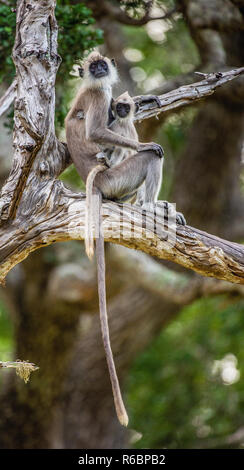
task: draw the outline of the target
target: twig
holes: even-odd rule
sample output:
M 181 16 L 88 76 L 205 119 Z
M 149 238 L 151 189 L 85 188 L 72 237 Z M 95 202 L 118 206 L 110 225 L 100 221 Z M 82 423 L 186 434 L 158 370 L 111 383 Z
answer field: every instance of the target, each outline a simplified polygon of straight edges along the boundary
M 14 362 L 9 361 L 5 362 L 0 362 L 0 368 L 14 368 L 16 369 L 16 373 L 19 377 L 23 379 L 26 384 L 29 380 L 30 376 L 32 372 L 39 369 L 39 367 L 34 364 L 27 361 L 18 361 L 18 360 Z

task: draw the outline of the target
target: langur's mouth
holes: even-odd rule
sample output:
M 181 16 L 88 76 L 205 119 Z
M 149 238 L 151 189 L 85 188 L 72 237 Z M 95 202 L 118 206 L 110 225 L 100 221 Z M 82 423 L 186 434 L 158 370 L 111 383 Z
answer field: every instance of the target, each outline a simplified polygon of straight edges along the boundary
M 117 111 L 118 116 L 122 118 L 124 118 L 129 114 L 125 111 Z
M 95 74 L 95 78 L 101 78 L 107 75 L 107 72 L 103 71 L 99 71 L 101 72 L 96 72 Z

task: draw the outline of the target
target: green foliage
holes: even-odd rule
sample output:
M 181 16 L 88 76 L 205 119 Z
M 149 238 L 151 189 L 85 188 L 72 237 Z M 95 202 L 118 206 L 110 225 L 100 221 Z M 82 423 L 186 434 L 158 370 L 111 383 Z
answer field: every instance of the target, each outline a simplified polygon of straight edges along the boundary
M 0 298 L 0 361 L 7 361 L 11 359 L 11 353 L 13 349 L 13 330 L 12 326 L 7 310 L 6 306 L 2 300 Z
M 103 42 L 103 34 L 102 30 L 93 28 L 95 21 L 92 17 L 92 11 L 82 3 L 80 3 L 73 5 L 68 1 L 62 0 L 58 0 L 56 10 L 56 16 L 59 26 L 58 50 L 63 60 L 59 72 L 62 77 L 62 81 L 66 81 L 69 77 L 69 73 L 74 63 L 78 62 L 82 59 L 85 52 L 95 47 Z
M 154 21 L 149 25 L 142 27 L 131 27 L 127 26 L 123 28 L 126 39 L 126 47 L 137 50 L 141 52 L 141 60 L 131 61 L 131 73 L 135 67 L 141 69 L 144 73 L 144 79 L 137 82 L 138 92 L 141 93 L 150 92 L 152 88 L 158 88 L 166 80 L 172 79 L 177 76 L 194 70 L 199 62 L 199 55 L 195 44 L 191 38 L 189 31 L 184 21 L 181 17 L 177 15 L 166 21 Z M 176 116 L 169 118 L 163 126 L 159 128 L 157 134 L 155 135 L 152 122 L 152 139 L 162 145 L 165 151 L 164 176 L 164 182 L 160 194 L 160 198 L 166 199 L 170 198 L 170 193 L 175 170 L 175 164 L 185 144 L 188 129 L 192 123 L 196 110 L 188 109 Z M 169 0 L 156 2 L 168 10 L 174 6 L 174 2 Z M 144 87 L 156 73 L 161 77 L 161 82 L 155 84 L 152 79 L 149 89 Z M 156 40 L 150 34 L 151 28 L 154 32 L 157 26 L 161 32 Z
M 161 188 L 160 197 L 162 199 L 170 200 L 172 184 L 174 180 L 175 168 L 180 155 L 184 148 L 187 141 L 187 134 L 194 118 L 197 112 L 197 108 L 188 108 L 180 113 L 170 116 L 164 124 L 158 131 L 154 138 L 156 142 L 160 143 L 163 147 L 165 152 L 164 171 L 164 183 Z
M 146 32 L 146 27 L 136 28 L 129 27 L 127 26 L 123 28 L 126 36 L 129 47 L 137 49 L 142 52 L 144 57 L 141 61 L 136 63 L 136 66 L 141 67 L 149 77 L 156 69 L 160 71 L 165 79 L 169 79 L 183 73 L 193 70 L 199 61 L 198 52 L 195 45 L 190 36 L 189 32 L 183 19 L 179 19 L 176 21 L 167 21 L 168 29 L 162 33 L 161 38 L 158 42 L 152 39 Z
M 221 448 L 228 447 L 226 437 L 243 425 L 244 399 L 244 357 L 243 342 L 244 320 L 244 301 L 223 297 L 202 298 L 183 310 L 181 315 L 164 330 L 150 348 L 137 359 L 132 369 L 128 385 L 128 400 L 130 408 L 131 427 L 142 433 L 142 437 L 136 444 L 136 448 L 181 448 L 206 447 Z
M 60 177 L 60 180 L 64 181 L 67 185 L 72 187 L 83 191 L 85 190 L 85 186 L 78 173 L 76 169 L 72 163 L 65 171 L 64 171 Z
M 14 44 L 15 30 L 16 18 L 16 14 L 13 10 L 15 3 L 14 1 L 10 1 L 8 6 L 0 3 L 0 62 L 1 66 L 0 73 L 0 82 L 5 81 L 9 84 L 12 82 L 15 74 L 15 70 L 13 62 L 11 57 L 12 49 Z
M 95 20 L 92 17 L 92 11 L 82 3 L 72 5 L 68 0 L 57 0 L 56 17 L 59 26 L 58 47 L 58 51 L 62 58 L 62 62 L 57 75 L 57 105 L 55 117 L 55 122 L 58 130 L 62 128 L 65 117 L 68 111 L 68 107 L 70 99 L 70 92 L 71 86 L 70 82 L 72 77 L 70 73 L 74 64 L 81 61 L 85 53 L 103 42 L 103 31 L 94 27 Z M 62 90 L 59 92 L 59 87 Z
M 62 84 L 62 93 L 57 93 L 56 122 L 60 128 L 63 124 L 64 118 L 67 113 L 67 105 L 69 98 L 70 83 L 71 77 L 70 72 L 74 64 L 82 59 L 85 53 L 94 47 L 103 42 L 103 31 L 94 27 L 95 20 L 93 19 L 91 10 L 82 3 L 72 5 L 68 0 L 57 0 L 56 16 L 59 27 L 58 47 L 58 51 L 62 58 L 62 62 L 57 75 L 57 86 Z M 11 0 L 9 6 L 0 4 L 0 61 L 1 65 L 0 76 L 0 82 L 11 83 L 15 74 L 15 68 L 11 56 L 15 35 L 16 14 L 14 10 L 15 5 L 15 1 Z

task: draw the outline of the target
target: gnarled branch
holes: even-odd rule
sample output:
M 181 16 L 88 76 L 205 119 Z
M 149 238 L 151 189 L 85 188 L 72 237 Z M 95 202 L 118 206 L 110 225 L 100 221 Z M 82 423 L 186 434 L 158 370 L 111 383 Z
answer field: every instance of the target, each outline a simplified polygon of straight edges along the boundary
M 191 227 L 177 226 L 177 231 L 174 235 L 174 227 L 170 226 L 166 229 L 163 222 L 159 217 L 155 220 L 154 214 L 148 212 L 147 219 L 140 208 L 127 204 L 116 204 L 108 201 L 103 204 L 103 225 L 105 240 L 132 248 L 141 250 L 156 257 L 173 261 L 206 276 L 214 277 L 235 283 L 244 284 L 244 246 L 224 240 Z M 16 264 L 26 258 L 31 251 L 57 241 L 64 241 L 84 238 L 85 208 L 85 195 L 73 194 L 64 187 L 61 182 L 50 181 L 43 185 L 38 187 L 31 201 L 25 199 L 24 204 L 19 207 L 18 217 L 2 231 L 0 238 L 0 266 L 1 272 L 0 279 L 2 283 L 8 271 Z M 171 242 L 175 235 L 175 242 Z
M 224 72 L 220 72 L 205 74 L 203 80 L 188 85 L 182 86 L 174 90 L 159 96 L 161 102 L 161 106 L 159 107 L 154 103 L 143 103 L 135 117 L 135 121 L 139 121 L 150 118 L 164 112 L 171 111 L 184 106 L 190 105 L 194 102 L 198 101 L 214 93 L 217 88 L 234 79 L 244 74 L 244 67 L 235 69 Z M 141 96 L 137 96 L 132 99 L 137 102 L 141 102 Z

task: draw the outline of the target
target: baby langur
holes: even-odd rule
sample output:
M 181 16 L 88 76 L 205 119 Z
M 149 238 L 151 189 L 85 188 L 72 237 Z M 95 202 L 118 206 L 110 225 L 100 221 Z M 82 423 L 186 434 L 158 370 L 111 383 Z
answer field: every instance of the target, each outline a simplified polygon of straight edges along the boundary
M 139 107 L 138 103 L 135 103 L 127 91 L 122 94 L 116 99 L 111 102 L 111 107 L 114 118 L 111 122 L 109 122 L 108 126 L 112 131 L 117 133 L 124 137 L 130 138 L 136 141 L 139 141 L 137 132 L 134 123 L 134 116 Z M 109 157 L 110 167 L 118 164 L 125 159 L 136 153 L 135 150 L 116 147 L 117 148 L 111 149 L 105 149 L 104 152 L 108 159 Z
M 101 152 L 97 154 L 98 165 L 91 170 L 87 178 L 86 185 L 86 210 L 85 233 L 85 247 L 87 255 L 91 259 L 94 254 L 94 242 L 93 227 L 95 219 L 95 211 L 93 193 L 93 184 L 97 174 L 120 163 L 120 162 L 136 153 L 136 151 L 119 147 L 112 148 L 106 148 Z M 134 123 L 134 115 L 139 106 L 133 100 L 127 91 L 111 102 L 111 111 L 108 127 L 114 132 L 126 138 L 130 138 L 138 142 L 138 135 Z M 136 191 L 131 196 L 135 198 Z M 125 200 L 129 201 L 128 196 Z

